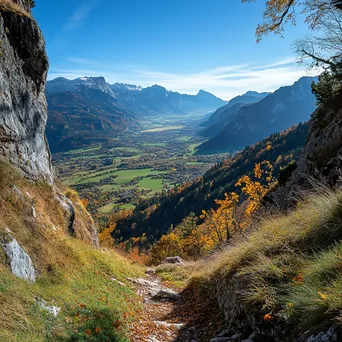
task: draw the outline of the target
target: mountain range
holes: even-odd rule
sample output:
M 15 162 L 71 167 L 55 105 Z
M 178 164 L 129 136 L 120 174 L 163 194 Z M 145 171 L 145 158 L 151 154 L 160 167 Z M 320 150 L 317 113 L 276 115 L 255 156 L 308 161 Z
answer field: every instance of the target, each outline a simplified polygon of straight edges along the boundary
M 253 144 L 273 133 L 279 132 L 301 122 L 307 121 L 314 110 L 316 106 L 316 100 L 311 90 L 311 84 L 318 78 L 312 77 L 303 77 L 290 86 L 282 87 L 270 94 L 259 94 L 261 99 L 254 98 L 254 103 L 242 104 L 237 98 L 232 106 L 227 105 L 218 109 L 208 121 L 215 123 L 201 133 L 202 135 L 212 137 L 208 141 L 199 146 L 197 150 L 197 154 L 205 154 L 217 152 L 234 152 L 243 148 L 244 146 Z M 240 101 L 245 96 L 241 95 Z
M 117 100 L 119 105 L 124 109 L 144 116 L 149 115 L 174 114 L 190 114 L 195 113 L 204 114 L 210 111 L 215 110 L 219 107 L 227 103 L 208 92 L 200 90 L 197 95 L 179 94 L 181 93 L 166 90 L 163 86 L 155 85 L 145 88 L 134 85 L 120 83 L 110 84 L 102 77 L 84 77 L 71 80 L 61 77 L 47 82 L 46 88 L 46 92 L 48 96 L 52 94 L 64 92 L 74 92 L 83 87 L 99 90 L 109 95 Z
M 226 104 L 226 102 L 201 89 L 197 95 L 190 95 L 169 91 L 162 87 L 157 85 L 145 88 L 121 83 L 110 84 L 102 77 L 84 77 L 71 80 L 60 77 L 46 83 L 46 94 L 49 111 L 47 127 L 47 136 L 52 152 L 59 152 L 82 147 L 89 144 L 94 140 L 98 141 L 114 134 L 119 134 L 129 130 L 138 129 L 140 120 L 146 116 L 173 115 L 201 114 L 206 113 Z

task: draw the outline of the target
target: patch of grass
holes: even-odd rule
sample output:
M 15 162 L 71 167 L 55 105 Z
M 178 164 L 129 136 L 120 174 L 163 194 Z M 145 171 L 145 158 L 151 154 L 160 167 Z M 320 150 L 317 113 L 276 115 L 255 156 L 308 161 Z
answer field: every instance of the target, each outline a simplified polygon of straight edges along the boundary
M 264 314 L 277 312 L 281 320 L 277 323 L 285 325 L 288 334 L 296 334 L 303 333 L 309 329 L 313 332 L 323 326 L 330 326 L 335 322 L 339 322 L 342 316 L 342 301 L 341 297 L 342 283 L 342 248 L 340 243 L 336 244 L 342 237 L 342 192 L 334 192 L 322 190 L 321 193 L 310 196 L 307 200 L 299 204 L 297 208 L 287 215 L 278 215 L 268 216 L 261 220 L 247 237 L 238 238 L 224 250 L 192 266 L 192 285 L 197 284 L 212 291 L 211 295 L 215 296 L 224 291 L 229 298 L 228 311 L 238 313 L 241 307 L 234 306 L 236 302 L 245 303 L 245 314 L 258 315 L 261 322 Z M 227 294 L 235 285 L 239 283 L 239 292 Z M 227 284 L 225 290 L 220 289 L 221 284 Z
M 118 206 L 117 203 L 110 203 L 104 206 L 99 209 L 98 210 L 102 213 L 110 213 L 114 208 Z
M 132 204 L 128 203 L 126 204 L 120 205 L 120 209 L 126 210 L 129 209 L 133 209 L 136 207 Z
M 190 278 L 189 279 L 189 274 L 191 274 L 192 263 L 188 263 L 184 266 L 179 266 L 171 264 L 167 264 L 158 266 L 156 269 L 156 274 L 161 277 L 161 278 L 172 286 L 178 288 L 184 288 L 184 287 L 188 282 Z
M 71 150 L 67 152 L 64 153 L 67 155 L 72 155 L 84 153 L 96 151 L 101 149 L 101 147 L 95 147 L 93 148 L 87 148 Z
M 138 187 L 145 189 L 148 189 L 154 191 L 161 191 L 163 188 L 163 183 L 161 179 L 147 178 L 145 178 L 138 182 Z
M 16 3 L 15 3 L 11 0 L 0 0 L 0 10 L 2 11 L 6 11 L 15 13 L 21 16 L 23 16 L 31 18 L 31 14 L 28 12 L 26 10 Z
M 135 276 L 142 273 L 140 268 L 131 264 L 124 258 L 110 251 L 98 251 L 93 249 L 81 242 L 71 238 L 64 241 L 64 248 L 69 255 L 64 267 L 52 266 L 50 273 L 40 277 L 36 283 L 31 285 L 24 281 L 14 277 L 4 265 L 0 265 L 0 284 L 4 290 L 0 292 L 0 300 L 2 304 L 0 311 L 2 326 L 0 334 L 0 340 L 6 336 L 12 337 L 7 341 L 28 341 L 25 335 L 27 331 L 33 337 L 32 341 L 48 340 L 59 341 L 103 341 L 110 336 L 112 341 L 128 341 L 125 336 L 129 322 L 133 320 L 138 309 L 135 304 L 135 295 L 129 286 L 120 286 L 115 282 L 111 281 L 111 276 L 125 282 L 127 276 Z M 37 306 L 34 297 L 42 298 L 52 305 L 61 306 L 61 312 L 56 319 Z

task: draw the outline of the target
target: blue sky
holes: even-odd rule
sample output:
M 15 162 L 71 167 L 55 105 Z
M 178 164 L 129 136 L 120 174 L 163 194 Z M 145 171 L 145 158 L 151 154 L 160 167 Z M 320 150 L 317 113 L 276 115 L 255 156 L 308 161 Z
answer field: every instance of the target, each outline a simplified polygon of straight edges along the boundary
M 158 83 L 170 90 L 194 94 L 200 89 L 205 89 L 226 100 L 247 90 L 272 91 L 283 85 L 291 84 L 305 73 L 304 67 L 299 67 L 295 64 L 291 43 L 308 32 L 300 16 L 296 28 L 288 26 L 283 39 L 278 36 L 270 35 L 257 45 L 255 38 L 255 26 L 261 22 L 265 1 L 261 0 L 251 4 L 241 3 L 241 0 L 60 0 L 56 1 L 44 0 L 36 0 L 35 17 L 40 25 L 46 40 L 50 64 L 49 79 L 61 76 L 71 79 L 84 76 L 104 76 L 109 83 L 119 82 L 135 84 L 145 87 Z

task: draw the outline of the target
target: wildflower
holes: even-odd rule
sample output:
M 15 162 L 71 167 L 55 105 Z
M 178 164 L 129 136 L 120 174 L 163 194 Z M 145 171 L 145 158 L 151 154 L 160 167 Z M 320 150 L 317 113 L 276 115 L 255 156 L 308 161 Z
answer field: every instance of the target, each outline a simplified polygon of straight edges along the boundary
M 264 315 L 264 321 L 266 321 L 267 322 L 272 320 L 274 318 L 271 316 L 272 315 L 268 313 Z
M 318 292 L 318 293 L 322 300 L 326 300 L 327 299 L 327 295 L 319 291 Z

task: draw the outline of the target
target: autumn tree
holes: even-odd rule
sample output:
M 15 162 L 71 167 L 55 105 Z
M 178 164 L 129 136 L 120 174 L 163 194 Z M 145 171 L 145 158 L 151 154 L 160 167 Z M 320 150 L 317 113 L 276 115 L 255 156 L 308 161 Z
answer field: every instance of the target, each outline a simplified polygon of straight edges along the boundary
M 192 258 L 197 259 L 206 254 L 210 250 L 212 249 L 215 244 L 210 234 L 208 234 L 207 227 L 204 225 L 197 225 L 198 218 L 194 213 L 190 213 L 190 215 L 182 221 L 182 223 L 175 228 L 175 233 L 179 235 L 183 254 Z
M 245 216 L 246 218 L 250 217 L 261 207 L 262 201 L 265 196 L 270 190 L 274 183 L 273 172 L 273 168 L 272 164 L 268 161 L 263 161 L 263 162 L 255 164 L 254 171 L 254 179 L 246 175 L 240 178 L 236 184 L 236 186 L 240 186 L 242 191 L 247 197 L 247 206 L 245 210 Z
M 157 264 L 164 260 L 166 257 L 173 256 L 177 256 L 182 254 L 181 240 L 180 240 L 179 236 L 172 232 L 170 233 L 162 236 L 160 240 L 152 246 L 151 251 L 151 260 L 153 264 Z
M 235 233 L 238 228 L 238 222 L 236 216 L 236 208 L 239 202 L 239 196 L 233 192 L 229 194 L 225 193 L 225 198 L 222 200 L 215 200 L 215 202 L 218 206 L 217 210 L 213 209 L 207 212 L 203 210 L 202 213 L 202 218 L 206 218 L 207 220 L 206 224 L 208 225 L 213 233 L 216 234 L 217 238 L 220 243 L 224 241 L 224 240 L 228 241 L 233 233 Z
M 270 33 L 282 34 L 284 30 L 284 25 L 287 23 L 294 25 L 296 24 L 296 11 L 298 11 L 305 15 L 307 23 L 311 29 L 316 28 L 318 22 L 323 15 L 334 10 L 342 10 L 342 0 L 266 0 L 266 7 L 263 15 L 264 21 L 257 26 L 256 32 L 257 40 L 260 41 L 262 37 Z M 242 0 L 242 2 L 255 2 L 258 0 Z

